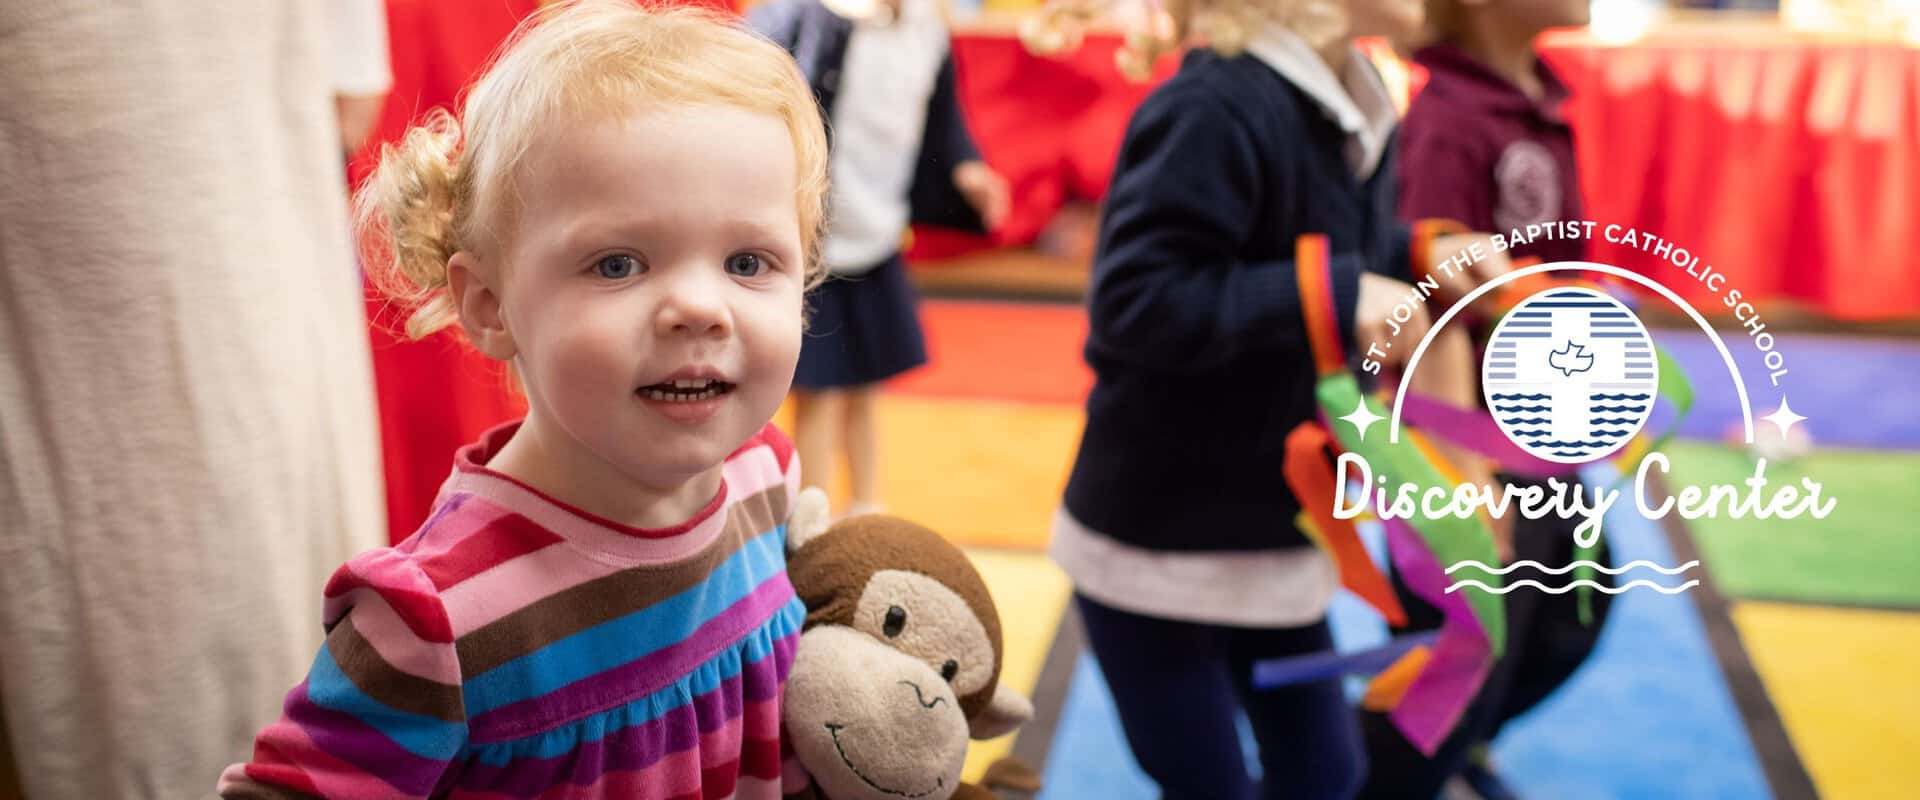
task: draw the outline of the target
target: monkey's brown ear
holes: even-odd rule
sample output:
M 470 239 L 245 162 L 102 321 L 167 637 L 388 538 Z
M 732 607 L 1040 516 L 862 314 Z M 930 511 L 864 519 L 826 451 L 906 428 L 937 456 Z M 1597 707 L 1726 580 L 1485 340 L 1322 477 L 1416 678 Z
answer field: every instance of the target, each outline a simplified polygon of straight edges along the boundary
M 787 545 L 789 553 L 797 552 L 804 545 L 828 529 L 830 525 L 830 501 L 825 491 L 817 487 L 808 487 L 800 492 L 794 501 L 788 524 Z

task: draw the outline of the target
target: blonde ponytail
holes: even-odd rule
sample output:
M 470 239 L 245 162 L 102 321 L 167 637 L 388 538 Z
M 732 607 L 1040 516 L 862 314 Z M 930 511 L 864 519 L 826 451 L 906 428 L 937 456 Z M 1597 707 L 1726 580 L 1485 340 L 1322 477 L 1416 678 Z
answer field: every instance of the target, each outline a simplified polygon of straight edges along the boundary
M 461 136 L 458 122 L 445 109 L 436 109 L 423 124 L 410 130 L 398 145 L 383 145 L 377 168 L 365 181 L 355 196 L 355 213 L 367 271 L 376 289 L 412 312 L 405 323 L 408 337 L 421 339 L 455 322 L 457 318 L 448 288 L 448 261 L 461 247 L 456 216 L 466 207 L 459 155 Z

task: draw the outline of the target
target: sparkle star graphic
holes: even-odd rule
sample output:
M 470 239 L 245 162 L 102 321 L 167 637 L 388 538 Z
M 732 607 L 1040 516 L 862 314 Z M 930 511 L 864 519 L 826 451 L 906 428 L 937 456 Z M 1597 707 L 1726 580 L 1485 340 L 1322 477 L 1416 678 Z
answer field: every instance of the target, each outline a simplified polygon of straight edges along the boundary
M 1373 424 L 1386 418 L 1375 414 L 1368 408 L 1363 395 L 1355 409 L 1352 413 L 1338 418 L 1352 424 L 1356 429 L 1362 442 L 1369 427 Z
M 1776 425 L 1782 436 L 1786 435 L 1790 427 L 1807 418 L 1792 411 L 1785 396 L 1783 394 L 1780 407 L 1772 413 L 1761 418 Z

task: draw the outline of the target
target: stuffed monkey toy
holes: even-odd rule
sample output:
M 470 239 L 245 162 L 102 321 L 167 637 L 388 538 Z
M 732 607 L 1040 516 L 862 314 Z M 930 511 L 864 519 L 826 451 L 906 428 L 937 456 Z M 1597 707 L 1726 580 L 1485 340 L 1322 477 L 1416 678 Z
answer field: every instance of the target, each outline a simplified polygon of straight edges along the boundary
M 998 615 L 983 580 L 962 551 L 931 530 L 903 519 L 879 514 L 854 517 L 829 526 L 826 494 L 810 488 L 797 498 L 788 528 L 789 577 L 808 612 L 781 704 L 791 767 L 796 761 L 801 774 L 788 774 L 784 785 L 789 800 L 985 800 L 995 797 L 987 788 L 959 781 L 969 741 L 1008 734 L 1032 716 L 1031 703 L 1018 692 L 998 682 L 1003 648 Z M 988 774 L 1008 776 L 1001 786 L 1031 791 L 1038 788 L 1030 770 L 1000 762 Z

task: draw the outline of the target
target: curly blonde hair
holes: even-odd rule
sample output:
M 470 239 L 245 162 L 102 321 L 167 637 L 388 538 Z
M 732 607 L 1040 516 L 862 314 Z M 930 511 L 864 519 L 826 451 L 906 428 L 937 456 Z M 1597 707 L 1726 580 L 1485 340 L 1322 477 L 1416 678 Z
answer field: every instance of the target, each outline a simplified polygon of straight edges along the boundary
M 1145 21 L 1124 26 L 1125 43 L 1116 54 L 1116 66 L 1131 79 L 1145 80 L 1160 57 L 1187 45 L 1203 46 L 1230 57 L 1243 51 L 1249 40 L 1267 25 L 1278 25 L 1293 31 L 1316 47 L 1339 38 L 1349 29 L 1344 4 L 1336 0 L 1052 0 L 1022 22 L 1021 36 L 1028 50 L 1044 55 L 1077 49 L 1086 28 L 1097 22 L 1113 21 L 1144 3 Z
M 644 8 L 628 0 L 580 0 L 547 6 L 522 24 L 466 98 L 458 117 L 439 109 L 397 144 L 383 147 L 378 166 L 355 194 L 355 213 L 369 274 L 378 290 L 412 310 L 405 327 L 409 337 L 422 338 L 458 320 L 448 289 L 448 260 L 459 251 L 493 252 L 518 212 L 515 168 L 545 126 L 618 116 L 644 104 L 725 105 L 779 116 L 790 130 L 799 178 L 796 190 L 808 288 L 824 277 L 820 249 L 827 190 L 827 146 L 818 103 L 787 51 L 715 12 L 690 8 Z

